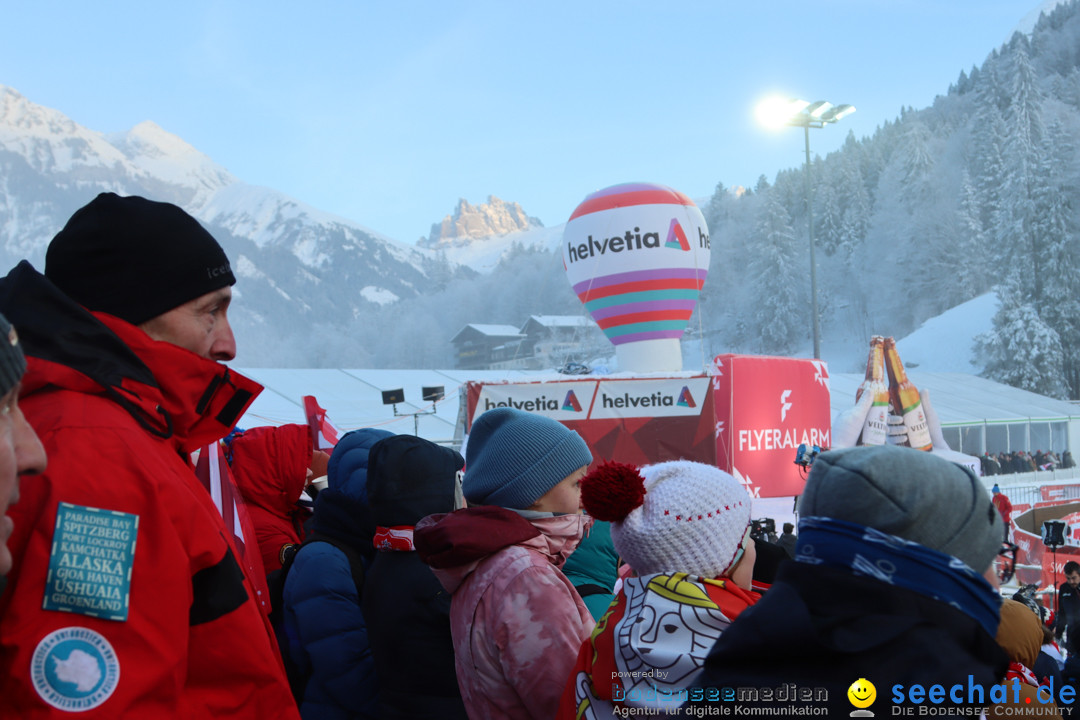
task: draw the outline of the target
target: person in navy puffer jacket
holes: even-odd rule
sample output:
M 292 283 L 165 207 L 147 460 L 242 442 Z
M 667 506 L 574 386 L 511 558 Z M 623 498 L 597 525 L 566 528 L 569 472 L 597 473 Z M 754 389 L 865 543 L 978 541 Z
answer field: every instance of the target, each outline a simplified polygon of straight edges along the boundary
M 345 434 L 333 450 L 328 465 L 328 488 L 317 495 L 313 517 L 308 525 L 309 535 L 327 540 L 322 542 L 307 541 L 297 554 L 286 580 L 284 591 L 284 624 L 291 660 L 307 680 L 300 703 L 301 716 L 307 720 L 365 719 L 378 717 L 377 682 L 356 580 L 349 554 L 362 556 L 365 566 L 375 556 L 372 541 L 375 528 L 369 506 L 366 486 L 369 449 L 379 440 L 393 434 L 383 430 L 363 429 Z

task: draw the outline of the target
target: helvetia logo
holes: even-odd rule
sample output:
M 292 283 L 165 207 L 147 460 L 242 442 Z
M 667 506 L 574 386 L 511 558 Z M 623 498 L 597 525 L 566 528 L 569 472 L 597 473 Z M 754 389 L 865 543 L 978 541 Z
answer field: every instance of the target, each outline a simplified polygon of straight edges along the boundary
M 678 406 L 690 408 L 695 408 L 696 404 L 687 386 L 683 386 L 677 402 Z
M 666 240 L 665 247 L 675 249 L 679 249 L 686 251 L 690 251 L 690 245 L 683 229 L 677 220 L 673 218 L 670 224 Z
M 607 254 L 658 248 L 674 249 L 689 252 L 691 248 L 690 242 L 683 228 L 676 218 L 671 219 L 665 242 L 661 242 L 660 233 L 653 231 L 642 232 L 641 227 L 634 227 L 632 231 L 627 229 L 622 235 L 595 238 L 590 233 L 584 242 L 568 242 L 563 260 L 564 268 L 579 261 Z M 698 243 L 700 248 L 710 249 L 710 236 L 698 227 Z
M 562 410 L 565 411 L 581 412 L 582 408 L 573 390 L 569 390 L 567 393 L 563 403 Z

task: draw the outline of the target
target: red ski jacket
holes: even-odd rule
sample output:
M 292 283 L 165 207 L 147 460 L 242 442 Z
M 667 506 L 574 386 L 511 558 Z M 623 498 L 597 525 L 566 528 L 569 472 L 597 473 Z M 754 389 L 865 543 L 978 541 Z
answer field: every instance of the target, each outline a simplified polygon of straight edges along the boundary
M 269 572 L 281 568 L 283 546 L 300 543 L 303 539 L 303 523 L 312 513 L 297 506 L 297 502 L 307 483 L 307 472 L 312 460 L 313 450 L 310 427 L 300 424 L 287 424 L 277 427 L 257 427 L 249 429 L 235 437 L 231 445 L 231 470 L 237 486 L 245 501 L 255 532 L 265 571 Z
M 299 718 L 266 624 L 225 535 L 225 524 L 190 466 L 190 452 L 225 435 L 262 387 L 180 347 L 154 340 L 135 327 L 108 315 L 88 313 L 65 297 L 25 262 L 0 282 L 0 307 L 14 315 L 29 356 L 20 405 L 43 442 L 49 461 L 45 474 L 23 480 L 20 501 L 10 509 L 16 529 L 9 543 L 15 562 L 6 591 L 0 598 L 0 717 L 36 718 L 65 717 L 77 710 L 80 718 Z

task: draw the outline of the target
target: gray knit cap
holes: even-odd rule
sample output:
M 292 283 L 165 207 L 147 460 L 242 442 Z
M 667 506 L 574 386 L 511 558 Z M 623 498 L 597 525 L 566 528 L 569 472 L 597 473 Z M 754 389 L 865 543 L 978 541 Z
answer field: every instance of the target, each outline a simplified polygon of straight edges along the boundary
M 26 369 L 26 362 L 22 349 L 19 344 L 18 336 L 14 328 L 1 313 L 0 316 L 0 397 L 7 395 L 21 379 Z
M 990 566 L 1000 548 L 1004 533 L 1003 522 L 984 486 L 969 470 L 927 452 L 905 447 L 884 445 L 847 448 L 821 453 L 814 462 L 798 509 L 802 516 L 821 516 L 859 524 L 910 540 L 960 559 L 977 572 L 982 573 Z
M 511 408 L 495 408 L 480 415 L 473 423 L 468 439 L 463 492 L 469 503 L 475 505 L 493 505 L 514 509 L 526 509 L 569 475 L 592 462 L 592 456 L 583 438 L 554 419 Z

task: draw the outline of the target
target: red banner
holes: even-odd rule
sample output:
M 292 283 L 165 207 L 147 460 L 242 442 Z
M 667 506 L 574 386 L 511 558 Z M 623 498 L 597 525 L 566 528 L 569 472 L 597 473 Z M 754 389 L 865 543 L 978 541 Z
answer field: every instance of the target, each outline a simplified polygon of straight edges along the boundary
M 715 442 L 713 434 L 713 400 L 708 378 L 703 375 L 672 378 L 613 379 L 583 379 L 540 383 L 502 384 L 485 384 L 471 381 L 468 385 L 468 429 L 477 414 L 498 407 L 512 407 L 554 418 L 579 433 L 588 445 L 596 460 L 611 460 L 640 465 L 678 459 L 687 459 L 711 464 L 715 462 Z
M 721 355 L 715 358 L 713 366 L 713 384 L 716 413 L 716 465 L 731 473 L 744 484 L 752 497 L 781 497 L 801 495 L 805 482 L 804 470 L 794 463 L 798 446 L 802 444 L 824 448 L 830 447 L 831 419 L 827 366 L 822 361 L 776 357 Z
M 314 448 L 329 452 L 336 446 L 340 436 L 340 432 L 328 419 L 325 411 L 318 403 L 314 396 L 302 396 L 306 418 L 311 431 Z

